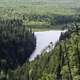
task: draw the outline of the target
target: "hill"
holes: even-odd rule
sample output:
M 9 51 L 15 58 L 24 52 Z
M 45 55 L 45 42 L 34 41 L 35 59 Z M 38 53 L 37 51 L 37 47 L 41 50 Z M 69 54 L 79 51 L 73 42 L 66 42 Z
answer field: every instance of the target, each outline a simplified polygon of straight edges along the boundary
M 79 80 L 80 78 L 80 60 L 79 62 L 80 58 L 80 32 L 79 32 L 80 30 L 77 29 L 79 29 L 76 25 L 76 29 L 74 30 L 69 31 L 65 33 L 62 33 L 60 38 L 59 42 L 57 42 L 55 47 L 51 52 L 43 54 L 42 55 L 37 57 L 34 61 L 24 64 L 24 65 L 21 70 L 21 68 L 20 68 L 15 71 L 15 77 L 16 75 L 17 79 L 32 80 Z
M 76 19 L 78 23 L 79 21 L 80 23 L 80 1 L 78 0 L 66 0 L 68 1 L 64 0 L 12 0 L 14 1 L 10 0 L 0 0 L 0 18 L 5 19 L 19 19 L 23 20 L 24 25 L 26 25 L 26 27 L 33 28 L 34 32 L 36 30 L 40 30 L 38 29 L 42 30 L 44 27 L 44 30 L 53 29 L 59 29 L 63 28 L 60 26 L 66 25 L 66 23 L 70 23 L 75 21 Z

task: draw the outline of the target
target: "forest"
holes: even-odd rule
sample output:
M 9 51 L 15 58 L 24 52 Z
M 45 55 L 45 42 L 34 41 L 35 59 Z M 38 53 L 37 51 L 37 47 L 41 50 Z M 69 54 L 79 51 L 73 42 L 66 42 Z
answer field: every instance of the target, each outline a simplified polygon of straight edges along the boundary
M 28 61 L 29 58 L 32 53 L 35 49 L 36 45 L 36 38 L 34 34 L 31 30 L 32 29 L 25 29 L 25 25 L 24 27 L 22 20 L 16 19 L 10 20 L 6 20 L 2 19 L 1 21 L 0 19 L 0 72 L 2 72 L 2 71 L 6 74 L 8 70 L 15 70 L 18 66 L 22 66 L 26 61 Z
M 12 0 L 14 1 L 8 0 L 0 0 L 0 80 L 80 80 L 80 1 L 78 0 L 77 1 L 73 0 L 66 0 L 68 1 L 63 0 L 59 1 L 59 0 L 35 0 Z M 66 32 L 61 32 L 59 39 L 55 44 L 54 48 L 51 51 L 43 53 L 44 51 L 39 55 L 32 61 L 29 61 L 30 56 L 35 52 L 37 45 L 37 37 L 35 36 L 35 32 L 49 31 L 50 30 L 66 30 Z
M 28 60 L 31 54 L 35 49 L 36 45 L 36 38 L 34 34 L 31 29 L 25 28 L 25 26 L 23 24 L 22 20 L 14 19 L 12 20 L 0 20 L 0 73 L 0 79 L 3 80 L 79 80 L 80 78 L 80 59 L 80 29 L 79 24 L 75 22 L 76 23 L 70 24 L 73 26 L 70 26 L 66 25 L 67 30 L 68 29 L 65 33 L 61 33 L 61 35 L 59 39 L 59 41 L 57 41 L 55 46 L 53 50 L 48 53 L 46 51 L 43 55 L 43 53 L 39 56 L 37 56 L 35 60 L 30 62 L 29 60 Z
M 56 44 L 54 49 L 50 52 L 49 53 L 45 52 L 45 54 L 40 55 L 42 56 L 37 56 L 37 57 L 34 61 L 26 63 L 21 67 L 23 68 L 18 68 L 14 73 L 15 78 L 12 80 L 79 80 L 80 78 L 80 27 L 76 24 L 75 23 L 73 27 L 72 25 L 71 29 L 70 27 L 67 32 L 63 33 L 62 32 L 59 40 Z
M 61 2 L 58 0 L 54 1 L 56 0 L 49 0 L 51 1 L 45 0 L 22 0 L 24 1 L 18 0 L 13 0 L 15 1 L 7 0 L 8 1 L 4 0 L 3 1 L 1 0 L 0 7 L 0 18 L 9 19 L 19 19 L 23 20 L 24 25 L 25 25 L 30 28 L 30 27 L 34 30 L 32 31 L 37 31 L 53 29 L 62 29 L 62 26 L 67 23 L 70 24 L 70 23 L 75 21 L 79 22 L 80 20 L 80 16 L 79 12 L 80 14 L 79 5 L 80 5 L 79 2 L 78 4 L 79 0 L 78 1 L 72 0 L 70 0 L 70 3 L 69 1 L 61 0 Z

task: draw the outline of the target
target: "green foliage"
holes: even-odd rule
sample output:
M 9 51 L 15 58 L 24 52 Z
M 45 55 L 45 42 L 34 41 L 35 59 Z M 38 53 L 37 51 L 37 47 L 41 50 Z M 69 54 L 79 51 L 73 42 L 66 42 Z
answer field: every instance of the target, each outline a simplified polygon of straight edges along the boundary
M 79 26 L 78 28 L 76 24 L 74 29 L 70 31 L 70 29 L 68 32 L 60 34 L 63 36 L 61 36 L 59 41 L 55 46 L 53 50 L 47 54 L 48 53 L 42 54 L 43 55 L 37 57 L 34 61 L 27 63 L 27 65 L 24 65 L 21 70 L 24 72 L 16 72 L 15 71 L 16 75 L 17 76 L 18 76 L 17 73 L 20 77 L 21 76 L 23 75 L 25 79 L 24 80 L 28 79 L 26 78 L 26 74 L 29 78 L 28 80 L 78 80 L 80 79 L 79 75 L 80 77 L 80 72 L 79 74 L 80 69 L 79 64 L 80 66 L 80 60 L 79 62 L 80 56 L 79 57 L 80 53 L 79 55 L 80 51 L 80 33 Z M 77 33 L 78 31 L 78 35 Z M 19 71 L 19 69 L 17 70 Z M 21 80 L 21 77 L 20 78 Z
M 32 3 L 28 4 L 28 2 L 24 2 L 26 3 L 26 5 L 17 5 L 14 7 L 0 7 L 0 18 L 9 19 L 15 19 L 13 18 L 17 19 L 21 19 L 26 26 L 27 27 L 31 28 L 30 27 L 37 29 L 35 28 L 39 29 L 37 28 L 42 29 L 42 28 L 53 29 L 62 29 L 62 26 L 66 23 L 70 24 L 70 23 L 74 21 L 79 22 L 80 22 L 80 15 L 76 13 L 76 11 L 74 7 L 73 10 L 71 6 L 71 8 L 65 8 L 68 6 L 64 7 L 59 5 L 47 4 L 49 5 L 45 4 L 41 5 L 41 4 L 36 5 Z M 15 5 L 17 3 L 16 1 Z M 23 2 L 25 1 L 23 1 L 21 1 Z
M 8 71 L 6 70 L 11 69 L 15 69 L 19 66 L 22 66 L 30 56 L 35 49 L 36 45 L 36 39 L 34 33 L 30 32 L 32 31 L 27 29 L 26 31 L 24 24 L 23 26 L 23 24 L 22 20 L 16 19 L 10 20 L 6 20 L 2 19 L 1 21 L 0 19 L 0 70 Z
M 72 26 L 70 30 L 65 33 L 61 33 L 60 39 L 59 40 L 56 44 L 53 50 L 48 54 L 46 53 L 39 56 L 33 61 L 32 62 L 28 62 L 28 59 L 34 50 L 36 46 L 36 39 L 34 33 L 30 32 L 32 31 L 27 29 L 30 28 L 31 28 L 38 31 L 40 30 L 59 29 L 67 28 L 67 25 L 71 26 L 72 21 L 73 22 L 77 22 L 80 23 L 80 19 L 79 8 L 80 7 L 79 0 L 75 2 L 75 0 L 71 0 L 67 2 L 63 0 L 40 0 L 17 0 L 4 0 L 0 1 L 0 80 L 79 80 L 80 78 L 80 32 L 79 28 L 75 23 L 75 27 Z M 64 27 L 62 26 L 66 24 L 66 26 Z M 77 6 L 77 7 L 75 6 L 76 4 Z

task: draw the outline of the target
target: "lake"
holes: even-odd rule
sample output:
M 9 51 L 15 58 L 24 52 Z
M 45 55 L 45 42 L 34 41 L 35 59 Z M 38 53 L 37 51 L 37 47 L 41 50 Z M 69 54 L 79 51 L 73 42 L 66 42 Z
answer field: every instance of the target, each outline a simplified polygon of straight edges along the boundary
M 40 55 L 43 49 L 44 49 L 51 43 L 54 45 L 59 39 L 61 32 L 65 32 L 65 29 L 64 31 L 58 30 L 53 30 L 51 31 L 50 29 L 50 31 L 36 32 L 33 33 L 35 34 L 37 41 L 36 48 L 32 55 L 31 54 L 30 61 L 31 61 L 35 59 L 36 56 L 37 58 L 37 55 Z

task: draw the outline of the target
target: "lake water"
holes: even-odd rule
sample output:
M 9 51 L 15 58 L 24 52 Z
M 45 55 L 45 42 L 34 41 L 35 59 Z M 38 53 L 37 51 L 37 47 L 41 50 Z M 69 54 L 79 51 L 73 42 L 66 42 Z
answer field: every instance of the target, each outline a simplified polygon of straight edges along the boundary
M 58 41 L 60 36 L 61 32 L 65 32 L 63 31 L 57 30 L 59 31 L 55 30 L 51 30 L 53 31 L 48 31 L 40 32 L 36 32 L 34 33 L 36 37 L 37 41 L 36 48 L 32 55 L 31 54 L 30 61 L 34 60 L 36 56 L 41 54 L 42 50 L 46 48 L 50 43 L 51 42 L 54 44 Z

